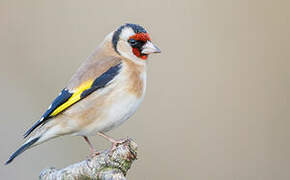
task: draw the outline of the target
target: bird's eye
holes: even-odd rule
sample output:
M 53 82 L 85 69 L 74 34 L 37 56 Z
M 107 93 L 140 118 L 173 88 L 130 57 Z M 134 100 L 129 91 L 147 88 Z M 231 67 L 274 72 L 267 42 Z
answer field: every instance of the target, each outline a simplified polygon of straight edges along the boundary
M 129 39 L 128 42 L 133 46 L 137 44 L 137 41 L 134 39 Z

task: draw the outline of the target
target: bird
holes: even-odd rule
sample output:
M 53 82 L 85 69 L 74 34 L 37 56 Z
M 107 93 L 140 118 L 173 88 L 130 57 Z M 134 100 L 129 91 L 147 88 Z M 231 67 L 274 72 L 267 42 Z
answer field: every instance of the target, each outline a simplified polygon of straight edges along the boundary
M 112 149 L 121 141 L 117 140 L 105 134 L 105 133 L 119 126 L 133 115 L 143 100 L 146 89 L 147 65 L 149 55 L 155 53 L 161 53 L 160 49 L 152 43 L 149 33 L 141 26 L 137 24 L 125 23 L 112 32 L 108 34 L 94 51 L 80 66 L 69 81 L 65 87 L 54 100 L 38 121 L 33 124 L 31 128 L 27 130 L 23 137 L 27 139 L 9 158 L 5 164 L 9 164 L 20 154 L 29 149 L 47 141 L 64 135 L 81 136 L 88 144 L 92 154 L 97 153 L 88 138 L 90 136 L 100 135 L 112 143 Z

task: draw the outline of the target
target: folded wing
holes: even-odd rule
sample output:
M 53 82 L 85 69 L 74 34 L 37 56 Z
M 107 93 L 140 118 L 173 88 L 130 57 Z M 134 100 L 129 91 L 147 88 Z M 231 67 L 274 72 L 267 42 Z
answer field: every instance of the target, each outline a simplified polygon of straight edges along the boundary
M 24 135 L 24 137 L 26 137 L 30 135 L 35 129 L 41 125 L 45 124 L 48 120 L 58 115 L 74 104 L 81 100 L 85 98 L 92 93 L 97 90 L 104 87 L 110 83 L 118 74 L 121 67 L 121 63 L 120 61 L 117 63 L 110 63 L 110 64 L 106 71 L 94 78 L 88 78 L 84 81 L 80 83 L 77 84 L 80 84 L 76 87 L 69 89 L 66 88 L 62 90 L 58 97 L 55 98 L 55 99 L 49 107 L 47 111 L 42 115 L 41 119 L 36 122 Z M 83 68 L 78 71 L 83 71 Z M 84 73 L 86 73 L 85 70 Z

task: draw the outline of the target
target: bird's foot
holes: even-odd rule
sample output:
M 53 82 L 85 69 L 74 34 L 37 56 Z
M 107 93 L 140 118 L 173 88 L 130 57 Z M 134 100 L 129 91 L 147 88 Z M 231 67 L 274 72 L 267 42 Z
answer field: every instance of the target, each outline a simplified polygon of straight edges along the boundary
M 98 132 L 98 136 L 99 135 L 103 137 L 112 143 L 112 146 L 110 150 L 110 154 L 112 155 L 113 151 L 115 151 L 118 145 L 122 144 L 126 142 L 128 142 L 128 138 L 123 139 L 119 140 L 115 140 L 115 139 L 107 135 L 102 132 Z
M 93 157 L 97 156 L 101 154 L 99 151 L 93 151 L 95 152 L 91 152 L 90 156 Z
M 96 156 L 100 155 L 102 153 L 98 151 L 91 151 L 91 152 L 87 157 L 87 159 L 91 159 L 95 157 Z
M 90 156 L 89 154 L 87 158 L 90 159 L 95 158 L 93 157 L 100 155 L 98 154 L 102 154 L 98 151 L 91 145 L 90 148 Z
M 128 141 L 128 140 L 126 137 L 125 139 L 110 141 L 112 142 L 112 146 L 110 150 L 111 155 L 121 143 L 122 144 Z
M 96 149 L 90 149 L 91 152 L 90 153 L 87 157 L 87 159 L 91 159 L 101 154 L 101 152 L 99 151 L 94 150 Z
M 90 152 L 92 152 L 90 154 L 87 158 L 89 159 L 94 157 L 100 154 L 101 153 L 95 150 L 95 149 L 89 140 L 88 137 L 84 136 L 83 137 L 88 144 L 90 148 Z

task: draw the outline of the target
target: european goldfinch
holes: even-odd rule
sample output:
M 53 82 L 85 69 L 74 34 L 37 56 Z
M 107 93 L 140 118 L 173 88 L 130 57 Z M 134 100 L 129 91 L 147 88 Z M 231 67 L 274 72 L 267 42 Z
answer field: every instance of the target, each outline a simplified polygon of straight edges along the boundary
M 94 149 L 87 137 L 96 134 L 100 135 L 112 142 L 114 146 L 119 142 L 104 134 L 104 133 L 120 125 L 134 113 L 142 101 L 144 97 L 146 86 L 146 61 L 149 54 L 162 52 L 151 42 L 149 35 L 145 29 L 139 25 L 135 24 L 124 24 L 117 29 L 106 36 L 104 40 L 93 53 L 79 68 L 65 87 L 51 104 L 48 109 L 42 116 L 24 135 L 25 138 L 31 136 L 16 152 L 12 154 L 6 164 L 8 164 L 16 157 L 26 150 L 37 145 L 54 138 L 65 135 L 69 135 L 82 136 L 89 145 L 93 154 Z

